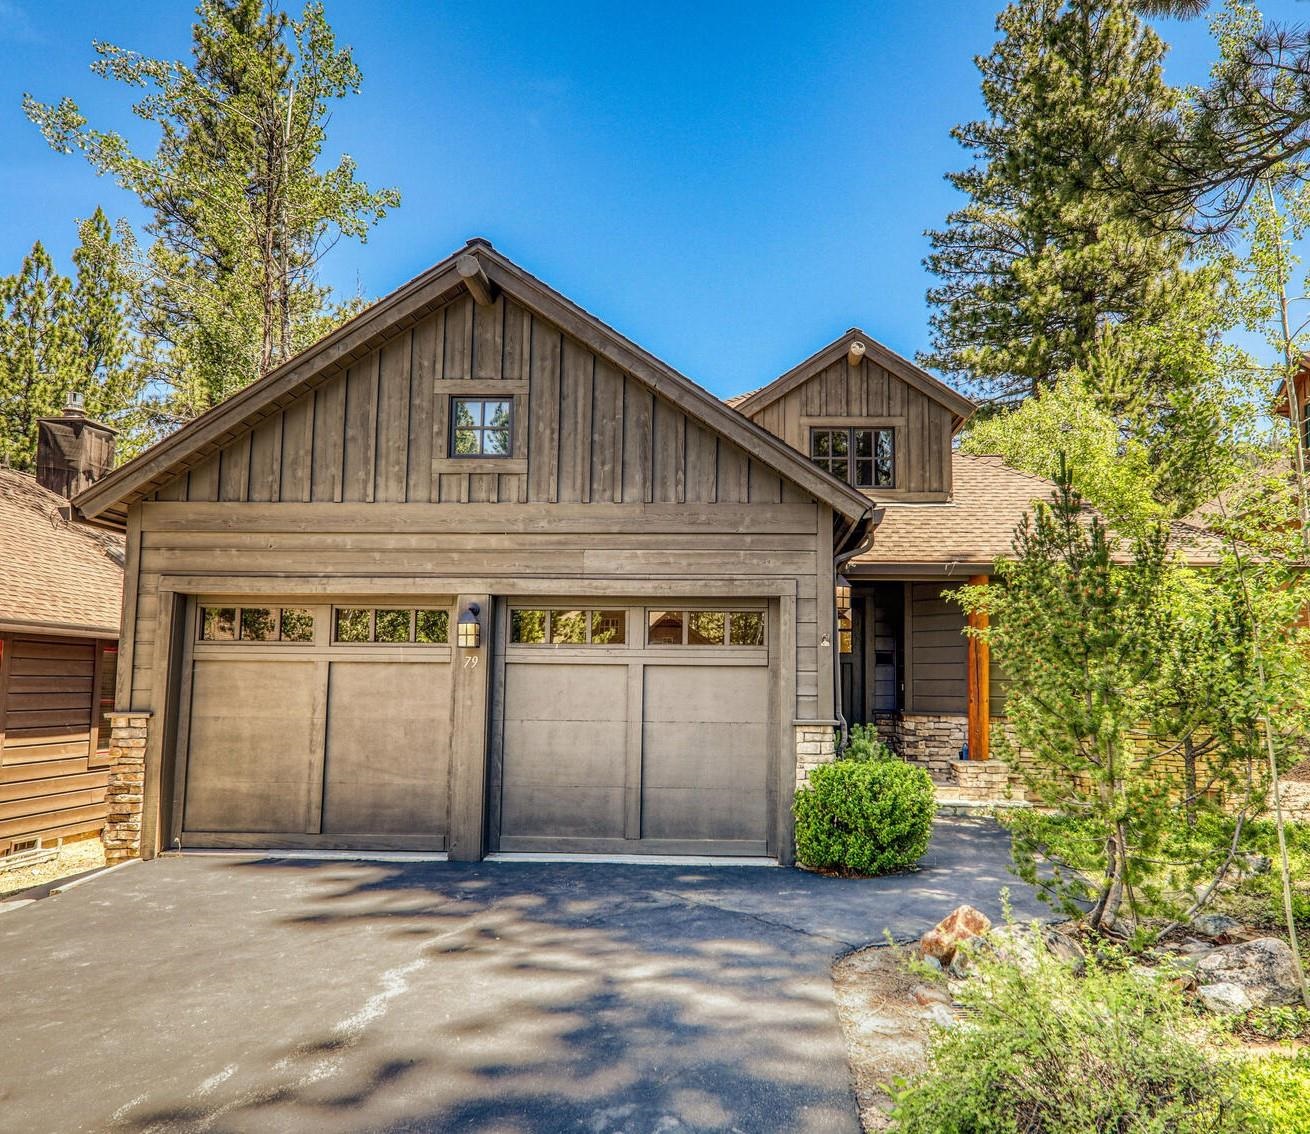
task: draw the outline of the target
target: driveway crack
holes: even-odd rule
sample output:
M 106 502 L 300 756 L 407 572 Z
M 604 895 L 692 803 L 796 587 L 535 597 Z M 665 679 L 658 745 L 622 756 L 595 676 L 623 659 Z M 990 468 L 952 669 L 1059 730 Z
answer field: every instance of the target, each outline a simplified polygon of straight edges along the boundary
M 770 928 L 782 930 L 819 941 L 824 941 L 840 947 L 841 951 L 850 952 L 863 946 L 828 934 L 803 929 L 780 920 L 776 920 L 763 914 L 727 907 L 712 901 L 699 900 L 686 894 L 673 891 L 651 889 L 648 893 L 657 894 L 678 901 L 688 906 L 714 910 L 753 921 Z

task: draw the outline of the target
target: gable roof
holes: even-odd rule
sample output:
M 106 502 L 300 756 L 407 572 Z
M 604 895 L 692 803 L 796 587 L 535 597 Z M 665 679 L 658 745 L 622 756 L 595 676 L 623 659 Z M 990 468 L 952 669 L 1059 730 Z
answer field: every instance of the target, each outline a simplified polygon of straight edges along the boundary
M 101 636 L 117 638 L 119 633 L 124 548 L 121 537 L 69 522 L 63 513 L 68 501 L 39 485 L 31 475 L 0 468 L 0 543 L 5 549 L 5 569 L 0 572 L 0 628 L 99 632 Z
M 816 375 L 826 367 L 848 353 L 851 344 L 857 341 L 866 345 L 865 356 L 928 397 L 950 409 L 954 416 L 954 429 L 958 430 L 977 409 L 974 403 L 923 369 L 881 344 L 856 326 L 773 381 L 758 389 L 729 399 L 727 403 L 743 414 L 753 415 Z
M 833 477 L 755 423 L 732 411 L 713 395 L 501 255 L 485 240 L 475 238 L 460 250 L 379 301 L 301 353 L 178 430 L 79 495 L 73 503 L 84 517 L 117 526 L 125 523 L 127 508 L 167 481 L 200 462 L 226 443 L 329 375 L 336 374 L 466 290 L 475 295 L 489 283 L 637 379 L 692 418 L 732 442 L 851 521 L 861 520 L 873 507 L 867 497 Z
M 945 503 L 886 503 L 883 518 L 875 531 L 871 548 L 856 558 L 853 567 L 945 571 L 958 574 L 989 573 L 998 558 L 1012 555 L 1015 529 L 1037 501 L 1048 501 L 1056 486 L 1052 481 L 1008 466 L 1000 455 L 976 455 L 952 452 L 953 499 Z M 1171 525 L 1170 544 L 1194 566 L 1212 566 L 1220 561 L 1221 549 L 1214 538 L 1191 523 L 1177 521 Z

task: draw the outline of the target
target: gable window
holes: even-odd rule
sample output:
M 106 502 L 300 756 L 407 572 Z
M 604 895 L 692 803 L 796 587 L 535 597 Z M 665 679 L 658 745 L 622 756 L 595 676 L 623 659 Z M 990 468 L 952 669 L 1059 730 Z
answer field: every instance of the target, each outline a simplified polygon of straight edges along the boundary
M 507 457 L 511 456 L 512 401 L 504 398 L 476 398 L 454 397 L 451 401 L 451 420 L 450 454 L 453 458 Z
M 810 454 L 815 463 L 836 477 L 860 488 L 892 488 L 895 484 L 895 430 L 891 427 L 817 427 L 810 430 Z

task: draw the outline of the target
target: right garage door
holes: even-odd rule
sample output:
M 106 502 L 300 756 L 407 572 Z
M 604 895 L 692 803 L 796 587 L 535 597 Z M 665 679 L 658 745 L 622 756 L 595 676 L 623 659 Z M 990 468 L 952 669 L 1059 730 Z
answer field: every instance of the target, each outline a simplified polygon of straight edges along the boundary
M 761 855 L 768 853 L 774 668 L 770 659 L 768 616 L 764 603 L 719 607 L 673 602 L 654 607 L 585 605 L 511 607 L 502 621 L 504 671 L 497 713 L 499 748 L 492 799 L 499 811 L 499 848 L 504 851 Z

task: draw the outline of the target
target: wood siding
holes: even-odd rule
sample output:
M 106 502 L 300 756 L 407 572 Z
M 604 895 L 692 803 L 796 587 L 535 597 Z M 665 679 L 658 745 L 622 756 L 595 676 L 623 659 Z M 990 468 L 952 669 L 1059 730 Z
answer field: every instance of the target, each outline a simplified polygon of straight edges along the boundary
M 0 635 L 0 855 L 15 844 L 38 837 L 46 841 L 102 830 L 106 813 L 107 759 L 97 754 L 98 693 L 103 642 L 86 639 Z
M 967 641 L 964 635 L 965 617 L 961 606 L 942 597 L 943 592 L 955 588 L 937 583 L 911 583 L 909 587 L 906 635 L 908 642 L 907 661 L 908 711 L 933 713 L 965 713 L 967 706 Z
M 781 477 L 654 394 L 644 385 L 503 295 L 491 306 L 481 306 L 464 296 L 427 317 L 232 439 L 209 459 L 153 493 L 156 500 L 205 502 L 638 503 L 774 503 L 807 499 Z M 449 456 L 449 405 L 453 396 L 505 397 L 515 402 L 514 452 L 509 460 L 454 459 Z
M 844 420 L 890 425 L 896 430 L 896 488 L 868 490 L 879 501 L 914 500 L 946 500 L 951 493 L 951 461 L 952 411 L 866 357 L 854 368 L 843 357 L 751 415 L 756 422 L 801 452 L 809 455 L 809 429 L 816 424 L 839 424 Z

